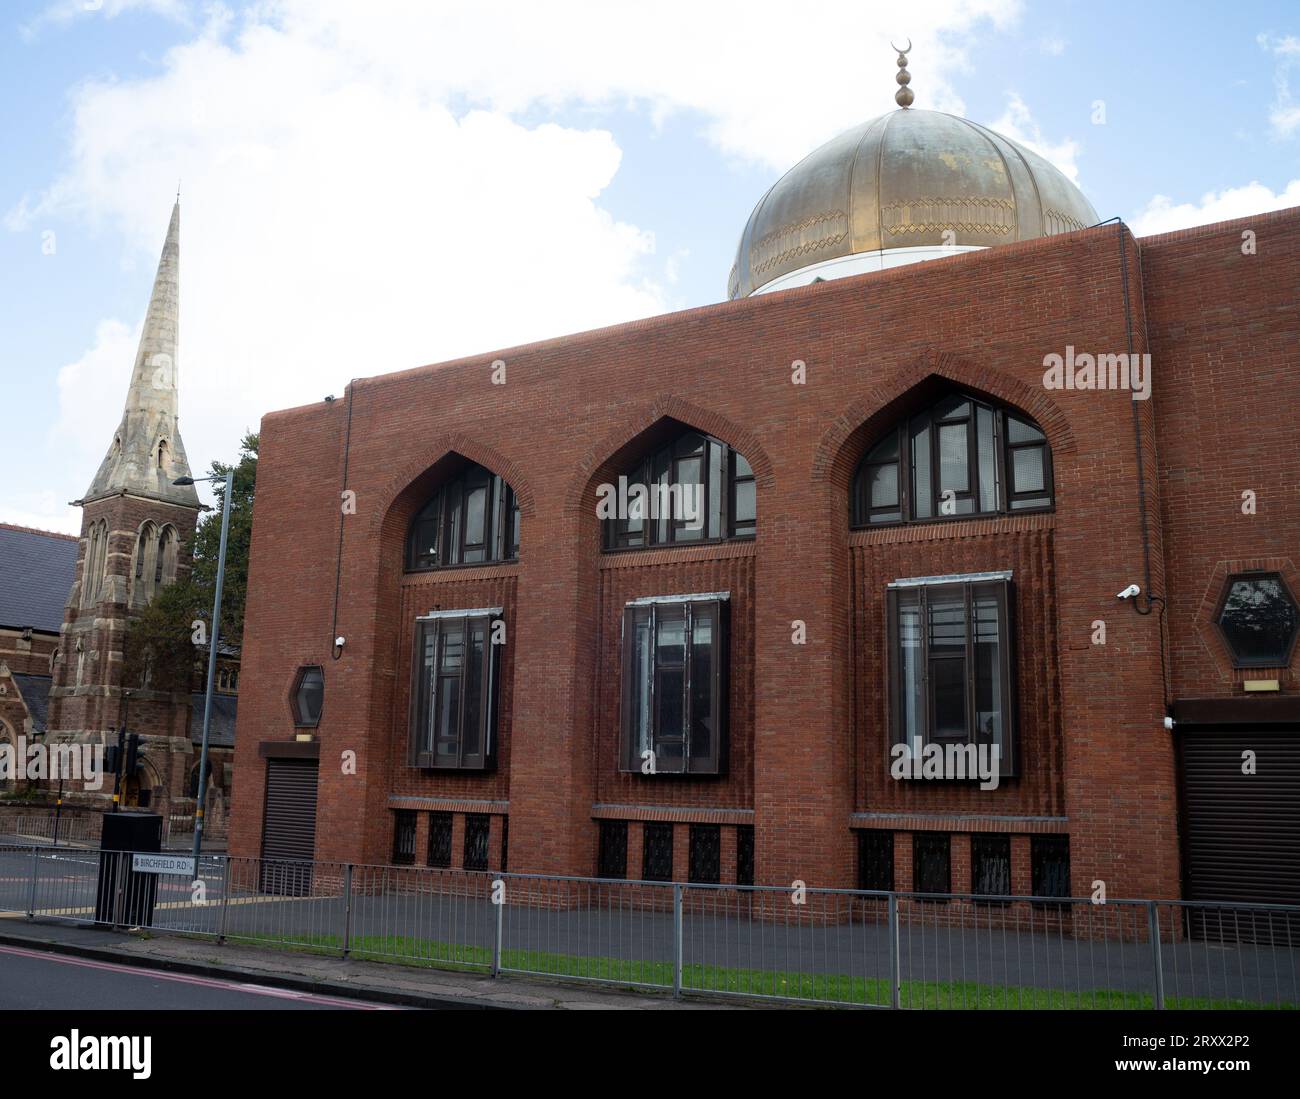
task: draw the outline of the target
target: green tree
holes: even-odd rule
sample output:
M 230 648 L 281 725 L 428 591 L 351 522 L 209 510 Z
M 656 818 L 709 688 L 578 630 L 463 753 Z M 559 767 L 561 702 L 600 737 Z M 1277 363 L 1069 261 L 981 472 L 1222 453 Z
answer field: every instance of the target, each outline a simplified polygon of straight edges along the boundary
M 193 565 L 190 575 L 163 589 L 128 625 L 124 646 L 124 684 L 162 691 L 190 691 L 197 672 L 200 683 L 206 670 L 204 651 L 194 645 L 194 622 L 203 621 L 207 638 L 211 638 L 211 618 L 219 552 L 224 480 L 215 484 L 217 506 L 201 515 L 190 547 Z M 238 462 L 233 466 L 214 461 L 209 474 L 222 478 L 233 469 L 234 475 L 221 613 L 221 646 L 239 647 L 242 641 L 259 439 L 254 432 L 242 438 Z
M 167 692 L 186 692 L 191 691 L 198 653 L 192 641 L 192 623 L 201 617 L 210 617 L 210 603 L 206 615 L 200 614 L 203 594 L 187 577 L 165 588 L 129 623 L 124 641 L 123 668 L 123 686 Z
M 221 641 L 237 647 L 242 643 L 259 441 L 257 433 L 248 433 L 241 441 L 239 459 L 233 466 L 218 462 L 212 464 L 210 476 L 223 477 L 233 469 L 234 475 L 221 615 Z M 207 593 L 206 609 L 202 616 L 206 622 L 211 616 L 211 603 L 215 585 L 219 551 L 224 482 L 217 482 L 213 486 L 216 496 L 215 508 L 202 516 L 197 527 L 192 548 L 193 568 L 191 579 L 197 588 Z

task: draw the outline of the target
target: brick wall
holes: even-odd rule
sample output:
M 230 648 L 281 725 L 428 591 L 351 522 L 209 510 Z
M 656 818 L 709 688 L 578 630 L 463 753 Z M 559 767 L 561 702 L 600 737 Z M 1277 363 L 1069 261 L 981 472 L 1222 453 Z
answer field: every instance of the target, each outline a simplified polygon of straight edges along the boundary
M 1159 616 L 1140 617 L 1114 597 L 1132 579 L 1168 591 L 1172 672 L 1181 692 L 1200 693 L 1217 674 L 1192 623 L 1217 559 L 1230 552 L 1287 556 L 1295 536 L 1294 445 L 1283 473 L 1268 464 L 1295 429 L 1277 388 L 1295 367 L 1297 215 L 1264 218 L 1269 242 L 1245 276 L 1217 257 L 1238 227 L 1153 241 L 1141 268 L 1136 241 L 1111 226 L 695 310 L 353 383 L 349 399 L 278 412 L 263 419 L 230 847 L 238 854 L 259 854 L 264 766 L 258 742 L 293 739 L 287 696 L 299 664 L 322 664 L 326 674 L 317 855 L 383 862 L 391 853 L 393 796 L 452 795 L 508 801 L 511 869 L 590 874 L 597 850 L 594 816 L 627 810 L 629 875 L 640 867 L 641 819 L 708 819 L 709 810 L 752 810 L 757 881 L 842 886 L 854 882 L 853 813 L 898 813 L 898 886 L 909 879 L 910 830 L 929 820 L 954 831 L 1015 831 L 1017 878 L 1024 877 L 1023 832 L 1068 830 L 1076 892 L 1102 877 L 1112 895 L 1175 896 L 1178 890 L 1176 791 L 1161 669 Z M 987 797 L 948 785 L 894 789 L 880 778 L 882 585 L 894 576 L 979 567 L 1015 570 L 1023 774 Z M 847 490 L 859 457 L 938 378 L 1021 408 L 1043 426 L 1053 450 L 1057 510 L 1047 519 L 958 523 L 882 536 L 849 532 Z M 722 588 L 736 592 L 731 770 L 723 780 L 620 776 L 613 765 L 618 702 L 616 631 L 622 603 L 636 595 Z M 405 766 L 411 619 L 437 588 L 447 606 L 508 605 L 510 644 L 501 767 L 494 776 L 426 776 Z M 712 432 L 744 454 L 756 470 L 759 534 L 751 546 L 602 554 L 595 491 L 679 423 Z M 518 493 L 522 518 L 520 561 L 469 577 L 402 578 L 402 549 L 409 520 L 440 480 L 464 458 L 498 471 Z M 1155 400 L 1134 403 L 1127 392 L 1046 391 L 1042 358 L 1066 348 L 1107 353 L 1147 349 L 1147 315 L 1157 367 Z M 1198 522 L 1227 521 L 1237 482 L 1249 476 L 1275 511 L 1239 544 L 1226 528 L 1200 550 Z M 1273 386 L 1222 430 L 1222 385 L 1258 382 Z M 1244 310 L 1247 322 L 1231 355 L 1201 342 L 1212 324 L 1222 343 Z M 1146 472 L 1144 547 L 1135 418 Z M 357 774 L 343 774 L 337 761 L 344 750 L 357 751 Z M 357 514 L 340 515 L 342 490 L 356 492 Z M 807 385 L 791 385 L 792 361 L 807 363 Z M 494 359 L 507 362 L 507 384 L 491 384 Z M 1090 643 L 1095 620 L 1107 622 L 1107 644 Z M 791 645 L 793 621 L 806 623 L 807 644 Z M 1196 457 L 1233 453 L 1227 468 Z M 1210 387 L 1187 393 L 1180 375 Z

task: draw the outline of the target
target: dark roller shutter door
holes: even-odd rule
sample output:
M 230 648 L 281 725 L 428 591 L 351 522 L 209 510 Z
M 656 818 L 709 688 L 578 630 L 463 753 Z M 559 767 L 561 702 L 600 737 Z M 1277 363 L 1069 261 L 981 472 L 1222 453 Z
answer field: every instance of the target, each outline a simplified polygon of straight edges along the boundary
M 1229 729 L 1185 730 L 1178 734 L 1182 801 L 1184 894 L 1193 901 L 1300 905 L 1300 729 L 1255 729 L 1240 726 Z M 1293 934 L 1300 929 L 1300 920 L 1246 916 L 1225 911 L 1204 914 L 1193 929 L 1204 937 L 1260 942 L 1275 934 Z M 1255 774 L 1243 774 L 1243 751 L 1255 752 Z
M 318 762 L 314 760 L 286 759 L 268 759 L 267 766 L 262 852 L 262 891 L 299 896 L 310 892 L 316 822 Z

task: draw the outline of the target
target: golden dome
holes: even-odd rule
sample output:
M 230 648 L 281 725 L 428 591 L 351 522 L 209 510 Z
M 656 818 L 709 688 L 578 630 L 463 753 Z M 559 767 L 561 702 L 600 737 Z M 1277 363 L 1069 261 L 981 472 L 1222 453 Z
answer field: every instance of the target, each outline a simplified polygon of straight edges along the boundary
M 1079 229 L 1097 223 L 1096 211 L 1076 186 L 1050 162 L 1011 140 L 966 119 L 935 111 L 899 108 L 838 136 L 805 158 L 782 177 L 755 207 L 744 230 L 727 288 L 730 300 L 745 296 L 794 271 L 849 256 L 910 248 L 986 247 Z

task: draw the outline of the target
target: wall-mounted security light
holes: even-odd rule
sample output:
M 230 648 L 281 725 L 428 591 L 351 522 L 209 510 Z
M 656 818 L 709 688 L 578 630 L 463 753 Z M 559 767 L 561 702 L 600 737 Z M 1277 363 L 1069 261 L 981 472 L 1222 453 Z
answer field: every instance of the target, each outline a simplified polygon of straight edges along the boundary
M 1117 594 L 1117 598 L 1121 600 L 1126 600 L 1137 596 L 1141 591 L 1140 585 L 1136 583 L 1132 583 Z

